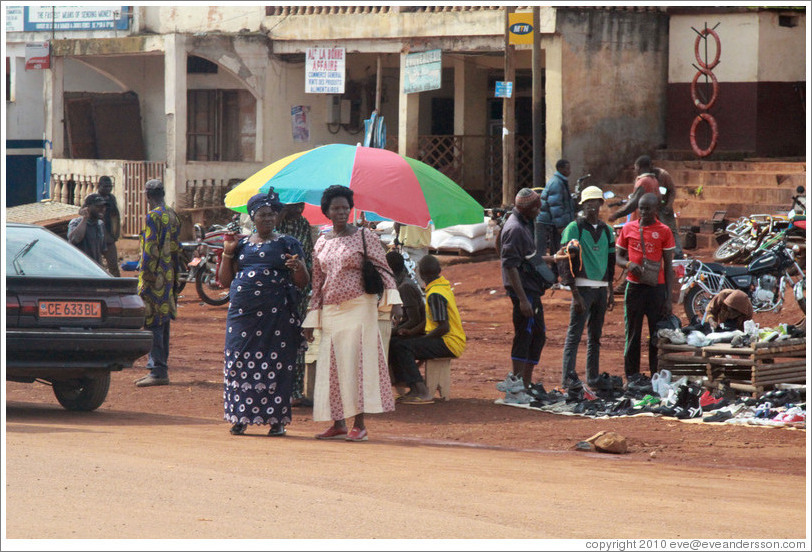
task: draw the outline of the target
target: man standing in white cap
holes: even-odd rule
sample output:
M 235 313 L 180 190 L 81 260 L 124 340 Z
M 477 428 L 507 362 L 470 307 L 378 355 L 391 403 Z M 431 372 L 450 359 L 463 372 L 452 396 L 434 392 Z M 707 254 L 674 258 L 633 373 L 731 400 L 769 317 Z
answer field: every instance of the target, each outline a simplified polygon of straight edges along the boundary
M 586 380 L 589 387 L 598 384 L 600 343 L 605 312 L 614 308 L 614 296 L 612 286 L 615 264 L 615 238 L 611 228 L 599 218 L 600 209 L 604 202 L 602 190 L 595 186 L 589 186 L 581 193 L 581 205 L 584 216 L 570 223 L 563 231 L 561 242 L 566 245 L 571 240 L 576 240 L 580 243 L 581 262 L 576 274 L 568 275 L 575 280 L 570 284 L 572 295 L 569 324 L 565 342 L 562 364 L 562 387 L 576 390 L 582 386 L 575 369 L 577 352 L 585 325 L 588 329 L 587 338 Z M 567 279 L 562 274 L 562 282 Z

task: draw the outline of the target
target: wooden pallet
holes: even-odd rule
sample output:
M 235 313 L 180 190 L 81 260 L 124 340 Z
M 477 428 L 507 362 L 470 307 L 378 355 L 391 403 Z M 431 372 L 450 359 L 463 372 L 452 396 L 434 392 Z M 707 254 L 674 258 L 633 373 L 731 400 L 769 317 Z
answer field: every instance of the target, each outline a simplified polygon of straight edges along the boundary
M 673 344 L 666 339 L 660 338 L 658 342 L 658 370 L 666 369 L 670 371 L 674 379 L 683 376 L 695 377 L 708 376 L 707 369 L 707 361 L 702 355 L 702 348 L 684 344 Z
M 777 342 L 760 342 L 746 348 L 734 348 L 729 344 L 718 344 L 702 348 L 702 355 L 707 363 L 707 371 L 711 380 L 728 379 L 731 387 L 758 395 L 778 384 L 785 383 L 806 384 L 806 338 L 796 338 Z

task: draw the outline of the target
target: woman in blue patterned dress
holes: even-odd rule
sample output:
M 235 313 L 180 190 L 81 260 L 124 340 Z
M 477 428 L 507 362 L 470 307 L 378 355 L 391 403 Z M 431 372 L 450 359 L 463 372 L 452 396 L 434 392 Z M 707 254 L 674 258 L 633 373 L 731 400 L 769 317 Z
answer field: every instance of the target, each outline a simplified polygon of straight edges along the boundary
M 297 354 L 304 345 L 299 311 L 300 291 L 310 282 L 301 245 L 295 238 L 273 232 L 283 205 L 272 190 L 267 194 L 259 194 L 248 200 L 247 209 L 257 230 L 239 241 L 225 241 L 219 275 L 221 282 L 230 286 L 230 302 L 228 311 L 224 357 L 224 418 L 233 424 L 230 431 L 234 435 L 242 435 L 249 424 L 270 424 L 269 436 L 285 435 L 285 425 L 291 422 L 290 400 Z

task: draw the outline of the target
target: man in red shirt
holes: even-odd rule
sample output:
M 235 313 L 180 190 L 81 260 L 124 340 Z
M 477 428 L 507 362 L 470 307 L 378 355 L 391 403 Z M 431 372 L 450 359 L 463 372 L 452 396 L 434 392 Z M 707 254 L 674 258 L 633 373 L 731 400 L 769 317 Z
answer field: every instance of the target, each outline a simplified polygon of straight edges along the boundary
M 638 203 L 639 218 L 624 225 L 616 241 L 616 254 L 617 264 L 627 269 L 627 286 L 624 304 L 624 316 L 626 335 L 624 371 L 628 382 L 641 381 L 640 365 L 643 316 L 647 318 L 649 333 L 649 368 L 652 375 L 657 372 L 656 324 L 662 318 L 669 316 L 672 310 L 672 299 L 671 292 L 674 274 L 672 268 L 672 263 L 675 245 L 673 233 L 666 225 L 658 221 L 656 214 L 660 198 L 654 194 L 648 193 L 643 195 Z M 640 283 L 644 253 L 642 242 L 645 246 L 645 259 L 661 263 L 656 287 Z

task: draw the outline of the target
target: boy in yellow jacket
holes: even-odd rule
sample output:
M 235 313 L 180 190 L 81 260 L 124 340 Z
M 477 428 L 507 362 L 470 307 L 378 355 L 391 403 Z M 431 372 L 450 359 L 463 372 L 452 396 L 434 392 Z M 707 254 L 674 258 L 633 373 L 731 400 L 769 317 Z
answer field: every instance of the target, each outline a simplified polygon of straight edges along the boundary
M 425 335 L 393 342 L 390 348 L 390 361 L 397 380 L 407 383 L 411 390 L 399 401 L 403 404 L 428 404 L 434 402 L 432 393 L 427 387 L 417 366 L 417 361 L 439 358 L 458 358 L 465 349 L 466 338 L 450 283 L 442 276 L 439 261 L 433 255 L 426 255 L 419 261 L 418 268 L 420 278 L 426 283 L 426 318 Z

